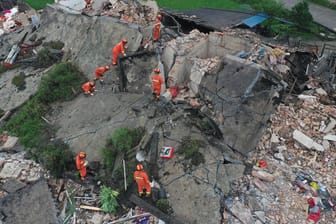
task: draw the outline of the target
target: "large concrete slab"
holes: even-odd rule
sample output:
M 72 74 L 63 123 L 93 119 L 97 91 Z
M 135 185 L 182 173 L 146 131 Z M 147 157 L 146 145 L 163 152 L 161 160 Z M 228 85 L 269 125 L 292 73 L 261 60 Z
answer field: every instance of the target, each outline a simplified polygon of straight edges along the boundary
M 53 224 L 59 223 L 56 217 L 56 209 L 48 187 L 45 181 L 39 181 L 20 190 L 8 195 L 0 201 L 0 210 L 2 214 L 6 217 L 1 223 L 6 224 L 33 224 L 31 223 L 37 224 L 39 223 L 48 224 L 46 223 Z

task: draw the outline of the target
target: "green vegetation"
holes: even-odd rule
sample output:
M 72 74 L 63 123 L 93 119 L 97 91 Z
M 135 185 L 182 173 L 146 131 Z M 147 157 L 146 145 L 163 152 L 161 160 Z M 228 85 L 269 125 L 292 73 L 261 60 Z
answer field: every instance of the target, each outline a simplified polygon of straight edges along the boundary
M 16 86 L 18 90 L 22 90 L 25 89 L 25 83 L 26 85 L 25 78 L 26 78 L 24 73 L 22 71 L 19 75 L 15 76 L 12 80 L 12 84 Z
M 54 0 L 24 0 L 24 2 L 28 4 L 33 8 L 37 10 L 42 9 L 46 6 L 47 3 L 51 3 L 50 4 L 54 3 Z
M 112 175 L 112 182 L 113 186 L 117 189 L 123 189 L 124 185 L 123 178 L 123 169 L 122 164 L 115 164 L 117 157 L 122 158 L 134 147 L 138 145 L 143 135 L 144 129 L 142 128 L 136 128 L 132 129 L 128 128 L 120 128 L 115 130 L 111 136 L 107 141 L 106 146 L 102 149 L 103 161 L 105 173 L 105 177 L 106 181 L 111 181 L 111 173 Z M 136 160 L 128 160 L 126 164 L 127 183 L 133 183 L 133 178 L 132 174 L 136 166 Z M 114 169 L 115 166 L 117 166 L 115 170 Z M 115 172 L 112 174 L 113 170 Z
M 61 176 L 66 169 L 72 164 L 72 155 L 69 150 L 67 145 L 56 141 L 50 143 L 50 139 L 53 135 L 55 130 L 53 130 L 43 118 L 50 109 L 51 103 L 61 100 L 69 100 L 74 98 L 75 94 L 68 89 L 74 88 L 74 89 L 78 88 L 84 77 L 77 69 L 77 66 L 70 63 L 61 63 L 54 67 L 41 82 L 37 94 L 28 101 L 19 111 L 19 112 L 8 121 L 2 129 L 7 130 L 12 134 L 18 136 L 20 139 L 20 143 L 27 147 L 29 155 L 38 162 L 42 163 L 45 167 L 49 169 L 51 173 L 56 176 Z
M 193 139 L 189 136 L 185 137 L 184 137 L 178 151 L 180 154 L 184 154 L 185 159 L 188 160 L 190 159 L 191 160 L 191 164 L 197 166 L 200 164 L 205 162 L 204 155 L 198 150 L 203 146 L 203 142 L 197 139 Z
M 44 47 L 43 49 L 38 52 L 37 57 L 37 61 L 34 63 L 35 67 L 44 68 L 48 67 L 52 65 L 61 61 L 61 57 L 55 54 L 53 54 L 51 49 Z
M 167 214 L 171 214 L 173 211 L 170 205 L 168 200 L 166 199 L 159 199 L 156 203 L 156 207 L 158 208 L 162 211 Z
M 117 129 L 113 134 L 111 139 L 114 147 L 120 152 L 125 152 L 131 148 L 133 141 L 132 134 L 133 130 L 126 128 L 119 128 L 121 129 Z
M 117 191 L 115 191 L 108 187 L 104 186 L 103 185 L 100 191 L 100 197 L 102 205 L 101 208 L 106 212 L 111 212 L 115 213 L 118 206 L 118 203 L 117 198 L 119 194 Z
M 193 9 L 200 8 L 212 8 L 233 9 L 243 9 L 243 7 L 238 3 L 234 0 L 157 0 L 157 4 L 158 3 L 160 7 L 181 10 Z
M 51 70 L 48 75 L 42 79 L 38 91 L 37 95 L 37 99 L 43 103 L 48 104 L 52 103 L 56 101 L 65 101 L 73 99 L 77 95 L 75 90 L 80 89 L 82 83 L 86 81 L 86 79 L 83 75 L 79 70 L 78 67 L 73 64 L 69 63 L 60 63 Z

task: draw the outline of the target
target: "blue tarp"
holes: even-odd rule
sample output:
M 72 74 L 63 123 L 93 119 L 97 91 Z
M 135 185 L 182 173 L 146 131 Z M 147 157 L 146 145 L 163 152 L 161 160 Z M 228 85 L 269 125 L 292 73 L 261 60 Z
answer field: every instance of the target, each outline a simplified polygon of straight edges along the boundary
M 260 13 L 256 15 L 246 19 L 242 21 L 243 23 L 244 24 L 250 27 L 251 28 L 261 23 L 267 19 L 269 18 L 266 14 L 262 13 Z

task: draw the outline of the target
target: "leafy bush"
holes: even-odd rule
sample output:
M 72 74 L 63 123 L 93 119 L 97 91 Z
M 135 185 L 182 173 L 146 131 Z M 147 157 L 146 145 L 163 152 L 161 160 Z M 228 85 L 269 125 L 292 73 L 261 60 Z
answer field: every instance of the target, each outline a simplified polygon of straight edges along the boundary
M 78 67 L 71 63 L 60 63 L 53 68 L 49 73 L 48 76 L 44 77 L 41 81 L 38 91 L 37 96 L 39 100 L 44 103 L 48 104 L 52 103 L 56 101 L 63 101 L 70 100 L 74 98 L 76 94 L 73 90 L 80 89 L 82 83 L 86 81 L 86 79 L 83 75 L 79 70 Z
M 54 50 L 47 48 L 42 48 L 37 54 L 37 59 L 35 63 L 34 64 L 35 67 L 42 68 L 48 67 L 52 65 L 61 61 L 62 57 L 62 52 L 57 52 L 56 54 L 55 50 Z
M 117 198 L 119 194 L 118 192 L 111 189 L 110 187 L 102 186 L 101 190 L 100 191 L 100 197 L 103 211 L 108 212 L 116 212 L 117 206 L 118 208 L 118 203 Z
M 102 149 L 103 161 L 104 166 L 106 174 L 107 173 L 111 173 L 113 170 L 115 159 L 117 154 L 115 149 L 112 148 L 106 147 Z
M 203 142 L 197 139 L 191 139 L 190 136 L 189 136 L 182 138 L 182 142 L 179 148 L 178 152 L 184 154 L 185 159 L 190 159 L 192 164 L 196 166 L 200 164 L 205 162 L 205 160 L 203 154 L 199 152 L 200 147 L 203 145 Z
M 303 27 L 311 27 L 313 23 L 313 18 L 309 11 L 309 8 L 307 2 L 302 1 L 293 6 L 291 14 L 292 21 L 295 22 L 298 26 Z
M 142 133 L 143 132 L 139 129 L 120 128 L 116 130 L 115 130 L 112 136 L 111 142 L 112 141 L 113 142 L 113 146 L 120 152 L 125 152 L 129 150 L 133 147 L 137 145 L 141 139 Z
M 44 164 L 47 169 L 50 170 L 51 174 L 58 177 L 62 176 L 62 175 L 65 171 L 69 169 L 71 163 L 72 165 L 73 161 L 73 156 L 68 147 L 68 145 L 62 144 L 64 145 L 59 145 L 55 144 L 57 145 L 50 145 L 45 147 L 40 153 L 43 154 L 39 157 L 44 161 L 39 161 L 43 164 Z
M 19 89 L 17 90 L 21 90 L 25 89 L 25 83 L 26 85 L 25 79 L 25 75 L 22 71 L 19 75 L 15 76 L 12 80 L 12 84 L 16 86 Z

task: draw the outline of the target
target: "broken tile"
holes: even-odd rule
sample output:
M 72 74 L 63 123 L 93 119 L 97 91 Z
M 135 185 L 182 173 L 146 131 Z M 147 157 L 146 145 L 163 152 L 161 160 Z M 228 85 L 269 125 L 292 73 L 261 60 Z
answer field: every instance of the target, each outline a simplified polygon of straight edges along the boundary
M 322 138 L 325 140 L 334 141 L 335 143 L 336 139 L 336 135 L 333 135 L 329 134 L 327 135 L 326 135 Z

